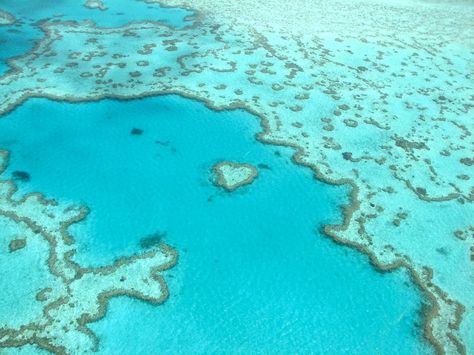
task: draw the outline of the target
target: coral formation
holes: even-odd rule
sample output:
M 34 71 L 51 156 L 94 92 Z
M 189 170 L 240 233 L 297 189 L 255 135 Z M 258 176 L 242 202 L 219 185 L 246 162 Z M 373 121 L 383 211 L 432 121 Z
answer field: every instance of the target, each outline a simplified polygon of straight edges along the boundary
M 16 187 L 11 180 L 0 181 L 0 256 L 0 266 L 15 265 L 15 277 L 2 277 L 2 296 L 0 300 L 0 307 L 4 309 L 14 307 L 17 311 L 0 316 L 0 347 L 18 347 L 31 344 L 58 354 L 69 354 L 90 353 L 97 349 L 99 339 L 87 328 L 87 324 L 104 316 L 109 298 L 119 296 L 129 296 L 157 304 L 162 303 L 168 296 L 167 287 L 160 272 L 174 266 L 177 256 L 174 250 L 161 243 L 150 248 L 144 253 L 116 260 L 113 265 L 94 268 L 84 268 L 73 261 L 76 250 L 74 241 L 67 231 L 69 226 L 85 218 L 87 211 L 84 207 L 64 206 L 56 201 L 45 199 L 39 192 L 24 196 L 20 199 L 15 198 Z M 17 276 L 21 278 L 25 294 L 20 298 L 16 297 L 17 288 L 14 283 Z M 4 169 L 7 159 L 7 152 L 0 151 L 0 172 Z
M 84 6 L 91 9 L 98 9 L 103 11 L 108 9 L 107 8 L 107 7 L 102 0 L 87 0 Z
M 14 16 L 9 13 L 5 11 L 0 10 L 0 26 L 5 25 L 10 25 L 16 22 L 16 20 Z
M 238 163 L 228 161 L 224 161 L 214 165 L 212 169 L 215 175 L 215 181 L 216 185 L 222 187 L 230 192 L 235 190 L 245 185 L 250 184 L 257 178 L 258 174 L 257 169 L 252 165 L 248 164 Z
M 132 98 L 173 93 L 201 100 L 217 110 L 240 108 L 248 110 L 261 119 L 263 131 L 258 137 L 262 142 L 295 147 L 295 162 L 312 167 L 319 178 L 330 183 L 353 185 L 352 204 L 345 212 L 345 223 L 340 226 L 327 226 L 325 230 L 334 240 L 367 253 L 378 268 L 388 270 L 402 266 L 407 267 L 431 303 L 425 326 L 425 334 L 441 354 L 474 352 L 474 315 L 473 250 L 474 190 L 472 172 L 472 109 L 474 105 L 474 88 L 472 84 L 473 36 L 470 26 L 474 13 L 473 4 L 409 2 L 383 4 L 375 0 L 362 2 L 322 1 L 316 5 L 300 0 L 290 3 L 274 0 L 259 3 L 244 1 L 219 2 L 208 0 L 165 0 L 165 5 L 189 7 L 200 11 L 193 26 L 177 30 L 155 22 L 134 23 L 116 29 L 97 29 L 93 23 L 48 21 L 41 25 L 46 37 L 30 52 L 9 62 L 13 69 L 0 79 L 0 114 L 5 114 L 30 97 L 46 97 L 74 102 L 110 98 Z

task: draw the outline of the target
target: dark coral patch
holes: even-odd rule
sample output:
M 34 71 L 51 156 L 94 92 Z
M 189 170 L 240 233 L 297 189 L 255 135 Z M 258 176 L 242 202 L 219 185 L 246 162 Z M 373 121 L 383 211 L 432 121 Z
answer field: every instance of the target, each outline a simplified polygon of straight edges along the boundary
M 145 237 L 140 240 L 140 247 L 144 249 L 148 249 L 153 248 L 159 245 L 162 241 L 162 239 L 166 237 L 167 233 L 168 232 L 156 232 L 156 233 L 149 235 Z
M 26 247 L 26 239 L 14 239 L 16 240 L 12 240 L 9 244 L 9 250 L 10 252 L 14 252 L 25 247 Z
M 141 135 L 143 134 L 143 130 L 138 128 L 133 128 L 130 133 L 133 135 Z
M 21 181 L 26 182 L 30 181 L 30 174 L 24 171 L 13 171 L 12 174 L 13 179 L 17 181 Z

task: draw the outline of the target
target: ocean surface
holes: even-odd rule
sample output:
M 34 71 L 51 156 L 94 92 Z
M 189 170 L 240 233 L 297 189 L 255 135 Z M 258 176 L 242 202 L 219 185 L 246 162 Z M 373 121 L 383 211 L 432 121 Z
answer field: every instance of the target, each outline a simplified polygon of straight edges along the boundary
M 18 195 L 39 190 L 52 199 L 86 206 L 91 210 L 88 218 L 69 229 L 79 246 L 74 259 L 83 266 L 103 266 L 122 256 L 141 252 L 149 247 L 148 242 L 157 238 L 175 248 L 179 254 L 178 264 L 164 274 L 171 295 L 163 305 L 157 306 L 126 297 L 113 298 L 103 319 L 89 325 L 100 339 L 99 354 L 226 353 L 273 353 L 430 354 L 432 350 L 422 337 L 422 296 L 403 269 L 389 274 L 378 272 L 370 264 L 367 257 L 349 248 L 338 245 L 318 231 L 325 224 L 342 222 L 342 206 L 349 203 L 349 187 L 327 185 L 315 179 L 312 170 L 291 163 L 292 149 L 262 144 L 254 137 L 261 129 L 258 119 L 243 111 L 215 112 L 199 102 L 177 96 L 164 96 L 130 101 L 105 100 L 98 102 L 75 104 L 39 99 L 31 99 L 0 120 L 0 148 L 10 150 L 10 163 L 2 178 L 15 179 L 19 187 Z M 211 167 L 222 160 L 250 163 L 259 169 L 259 177 L 251 184 L 229 194 L 212 183 Z M 2 270 L 0 288 L 11 287 L 14 279 Z M 17 352 L 9 349 L 8 353 L 33 354 L 33 347 Z M 26 172 L 30 178 L 20 180 L 15 172 Z
M 98 9 L 90 9 L 84 6 L 85 0 L 17 0 L 0 2 L 0 10 L 9 11 L 18 21 L 11 26 L 0 26 L 0 76 L 10 69 L 6 61 L 10 58 L 21 55 L 33 48 L 37 40 L 41 39 L 45 35 L 39 27 L 40 21 L 50 20 L 73 21 L 93 21 L 99 27 L 118 27 L 123 26 L 133 21 L 158 21 L 173 27 L 180 28 L 191 24 L 186 18 L 194 14 L 186 9 L 162 7 L 157 4 L 148 4 L 143 1 L 135 0 L 115 0 L 106 3 L 108 8 L 105 12 Z

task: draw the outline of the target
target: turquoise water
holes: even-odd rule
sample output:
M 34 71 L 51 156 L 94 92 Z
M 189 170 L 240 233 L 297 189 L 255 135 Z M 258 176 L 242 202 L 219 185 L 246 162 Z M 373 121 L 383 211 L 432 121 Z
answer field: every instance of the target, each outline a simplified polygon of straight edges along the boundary
M 16 171 L 28 172 L 30 181 L 17 181 L 21 192 L 44 191 L 48 196 L 89 206 L 92 211 L 88 218 L 71 229 L 78 243 L 77 261 L 85 265 L 103 265 L 122 255 L 138 252 L 142 247 L 140 241 L 153 233 L 164 234 L 163 240 L 179 251 L 179 263 L 165 274 L 170 290 L 170 299 L 160 307 L 123 297 L 112 299 L 106 317 L 89 326 L 101 339 L 99 354 L 238 352 L 280 352 L 409 354 L 430 353 L 431 349 L 422 339 L 419 314 L 422 298 L 403 271 L 383 275 L 373 269 L 365 256 L 336 244 L 318 232 L 322 224 L 341 222 L 340 206 L 348 202 L 348 189 L 324 184 L 315 180 L 310 170 L 290 163 L 291 149 L 260 144 L 254 136 L 260 129 L 258 121 L 246 112 L 238 111 L 217 113 L 194 101 L 175 96 L 166 96 L 125 102 L 111 100 L 73 105 L 34 98 L 0 120 L 0 147 L 11 151 L 10 164 L 4 176 L 8 178 Z M 210 167 L 222 160 L 234 160 L 259 166 L 259 177 L 254 183 L 229 194 L 214 186 L 210 178 Z M 130 134 L 134 128 L 144 130 L 141 135 Z
M 147 4 L 143 1 L 137 0 L 119 0 L 105 1 L 108 8 L 105 12 L 98 9 L 90 9 L 83 6 L 85 0 L 17 0 L 13 1 L 0 1 L 0 10 L 8 11 L 18 20 L 15 24 L 8 26 L 0 26 L 0 76 L 9 69 L 6 60 L 12 57 L 22 55 L 33 47 L 36 41 L 44 36 L 43 32 L 38 28 L 38 22 L 46 19 L 66 21 L 75 20 L 73 21 L 93 20 L 99 27 L 120 27 L 132 21 L 145 21 L 149 20 L 162 22 L 177 28 L 189 25 L 191 22 L 184 19 L 194 14 L 190 11 L 183 9 L 162 7 L 157 4 Z

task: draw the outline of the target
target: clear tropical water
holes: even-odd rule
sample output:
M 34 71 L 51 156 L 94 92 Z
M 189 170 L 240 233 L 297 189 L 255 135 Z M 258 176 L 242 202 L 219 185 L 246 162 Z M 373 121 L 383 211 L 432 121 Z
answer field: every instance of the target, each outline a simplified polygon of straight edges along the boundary
M 122 255 L 139 252 L 143 247 L 143 238 L 157 233 L 179 252 L 179 263 L 165 274 L 171 296 L 161 307 L 124 297 L 111 299 L 106 317 L 89 326 L 101 339 L 99 354 L 163 353 L 256 352 L 266 353 L 279 352 L 410 354 L 432 352 L 422 338 L 420 310 L 422 298 L 403 271 L 385 274 L 375 271 L 364 256 L 350 249 L 337 245 L 317 231 L 325 223 L 341 222 L 341 205 L 348 203 L 348 189 L 324 184 L 315 180 L 311 170 L 291 164 L 291 149 L 262 145 L 254 137 L 260 130 L 258 119 L 242 111 L 215 112 L 194 101 L 175 96 L 166 96 L 130 101 L 106 101 L 78 104 L 61 103 L 42 99 L 32 99 L 0 120 L 0 147 L 11 151 L 10 165 L 3 177 L 14 178 L 14 171 L 28 172 L 30 181 L 18 181 L 20 192 L 43 191 L 47 196 L 88 206 L 92 211 L 85 221 L 70 229 L 78 244 L 77 261 L 84 265 L 103 265 Z M 258 167 L 260 175 L 254 183 L 230 194 L 216 187 L 211 181 L 210 168 L 220 160 L 233 160 L 250 163 Z M 9 287 L 9 279 L 2 278 L 2 287 Z M 142 134 L 132 134 L 133 128 L 142 130 Z
M 133 21 L 159 21 L 171 26 L 179 28 L 191 24 L 184 19 L 194 14 L 190 11 L 178 8 L 161 7 L 157 4 L 147 4 L 143 1 L 137 0 L 115 0 L 106 3 L 108 8 L 105 12 L 98 9 L 90 9 L 84 6 L 85 1 L 79 0 L 18 0 L 14 1 L 0 1 L 1 10 L 8 11 L 19 21 L 10 26 L 0 26 L 0 75 L 8 71 L 7 59 L 21 55 L 34 47 L 35 42 L 44 36 L 39 27 L 40 22 L 45 20 L 78 21 L 92 20 L 99 27 L 119 27 Z

